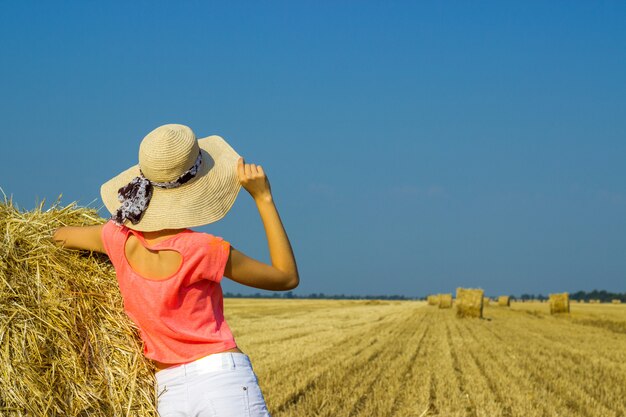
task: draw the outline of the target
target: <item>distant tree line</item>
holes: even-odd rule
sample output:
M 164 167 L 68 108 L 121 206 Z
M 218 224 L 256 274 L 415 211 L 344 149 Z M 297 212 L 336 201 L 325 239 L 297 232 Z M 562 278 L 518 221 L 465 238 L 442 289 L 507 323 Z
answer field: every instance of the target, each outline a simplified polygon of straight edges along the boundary
M 376 299 L 377 300 L 410 300 L 421 299 L 418 297 L 409 297 L 402 295 L 352 295 L 338 294 L 332 295 L 321 293 L 313 293 L 306 295 L 301 295 L 295 294 L 291 291 L 285 292 L 276 292 L 269 294 L 262 294 L 258 292 L 250 295 L 238 293 L 225 292 L 223 297 L 230 298 L 271 298 L 302 299 L 343 299 L 366 300 Z
M 587 302 L 590 300 L 599 300 L 602 302 L 610 302 L 615 299 L 619 299 L 623 302 L 626 302 L 626 293 L 617 293 L 609 292 L 605 290 L 593 290 L 589 292 L 583 291 L 579 291 L 569 294 L 570 299 L 579 301 L 583 300 Z M 548 296 L 541 294 L 523 294 L 518 298 L 524 301 L 533 299 L 540 300 L 547 300 Z
M 587 301 L 591 299 L 598 299 L 604 302 L 610 302 L 614 299 L 618 299 L 622 301 L 622 302 L 626 302 L 626 292 L 622 293 L 616 293 L 608 292 L 604 290 L 594 290 L 590 292 L 580 291 L 570 294 L 571 299 L 579 300 L 583 300 Z
M 402 295 L 357 295 L 313 293 L 306 295 L 301 295 L 295 294 L 291 291 L 285 292 L 262 293 L 246 294 L 225 292 L 223 297 L 230 298 L 270 298 L 274 299 L 278 298 L 291 299 L 326 299 L 349 300 L 425 300 L 426 296 L 418 297 L 410 297 Z M 626 293 L 615 293 L 604 290 L 594 290 L 589 292 L 583 291 L 578 291 L 570 294 L 570 299 L 575 300 L 583 300 L 588 302 L 590 299 L 599 300 L 602 302 L 610 302 L 616 298 L 626 303 Z M 546 301 L 549 297 L 543 294 L 525 294 L 520 296 L 510 295 L 511 300 L 519 300 L 523 301 L 534 300 Z

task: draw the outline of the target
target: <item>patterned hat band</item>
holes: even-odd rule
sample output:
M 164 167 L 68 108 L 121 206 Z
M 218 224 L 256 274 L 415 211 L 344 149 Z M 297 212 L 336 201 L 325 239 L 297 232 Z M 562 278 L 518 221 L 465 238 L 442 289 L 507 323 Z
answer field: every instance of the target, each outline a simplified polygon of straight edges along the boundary
M 129 183 L 118 190 L 118 200 L 122 203 L 115 214 L 112 218 L 116 224 L 121 225 L 128 219 L 134 224 L 138 223 L 145 212 L 151 199 L 153 192 L 153 187 L 168 189 L 176 188 L 186 183 L 195 178 L 202 163 L 202 153 L 200 151 L 194 165 L 175 180 L 168 182 L 156 182 L 148 180 L 140 170 L 140 176 L 133 178 Z

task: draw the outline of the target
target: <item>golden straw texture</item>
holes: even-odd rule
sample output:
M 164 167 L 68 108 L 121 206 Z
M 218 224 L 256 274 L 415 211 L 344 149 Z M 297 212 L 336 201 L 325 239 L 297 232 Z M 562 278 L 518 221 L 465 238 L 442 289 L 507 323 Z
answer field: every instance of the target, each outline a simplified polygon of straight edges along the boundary
M 452 298 L 452 294 L 448 293 L 446 294 L 440 294 L 439 297 L 439 308 L 445 309 L 448 308 L 452 308 L 453 301 Z
M 498 299 L 498 306 L 510 306 L 510 296 L 500 296 Z
M 427 301 L 428 305 L 432 305 L 435 306 L 439 305 L 439 295 L 430 295 L 427 297 Z
M 57 227 L 65 225 L 91 225 L 103 222 L 95 210 L 74 206 L 61 207 L 57 204 L 45 211 L 43 202 L 33 211 L 22 212 L 6 199 L 0 206 L 0 416 L 87 416 L 91 417 L 129 416 L 156 417 L 153 369 L 142 353 L 143 349 L 135 328 L 125 314 L 113 269 L 106 255 L 62 249 L 54 245 L 50 237 Z
M 464 317 L 468 317 L 483 318 L 483 303 L 484 291 L 481 289 L 473 289 L 457 288 L 456 295 L 456 311 L 457 317 L 463 318 Z
M 558 293 L 556 294 L 549 294 L 550 314 L 561 313 L 570 313 L 569 293 Z

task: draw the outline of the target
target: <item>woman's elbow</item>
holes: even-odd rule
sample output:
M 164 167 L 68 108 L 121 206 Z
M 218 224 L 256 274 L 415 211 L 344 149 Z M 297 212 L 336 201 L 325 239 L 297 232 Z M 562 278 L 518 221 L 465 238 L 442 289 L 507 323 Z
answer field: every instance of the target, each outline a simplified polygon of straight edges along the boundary
M 296 288 L 299 284 L 299 278 L 298 274 L 294 274 L 287 277 L 284 284 L 284 290 L 291 290 Z

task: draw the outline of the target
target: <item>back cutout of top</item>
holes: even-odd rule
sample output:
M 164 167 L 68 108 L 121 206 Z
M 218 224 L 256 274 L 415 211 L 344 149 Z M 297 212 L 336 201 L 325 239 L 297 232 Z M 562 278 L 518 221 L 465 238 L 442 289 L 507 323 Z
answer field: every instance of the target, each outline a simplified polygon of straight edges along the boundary
M 125 243 L 124 250 L 125 257 L 128 264 L 134 272 L 143 278 L 150 280 L 165 280 L 174 276 L 180 269 L 182 265 L 183 259 L 182 255 L 177 251 L 170 249 L 153 250 L 143 236 L 133 230 L 129 235 Z M 156 245 L 171 238 L 176 235 L 173 235 L 153 243 Z

